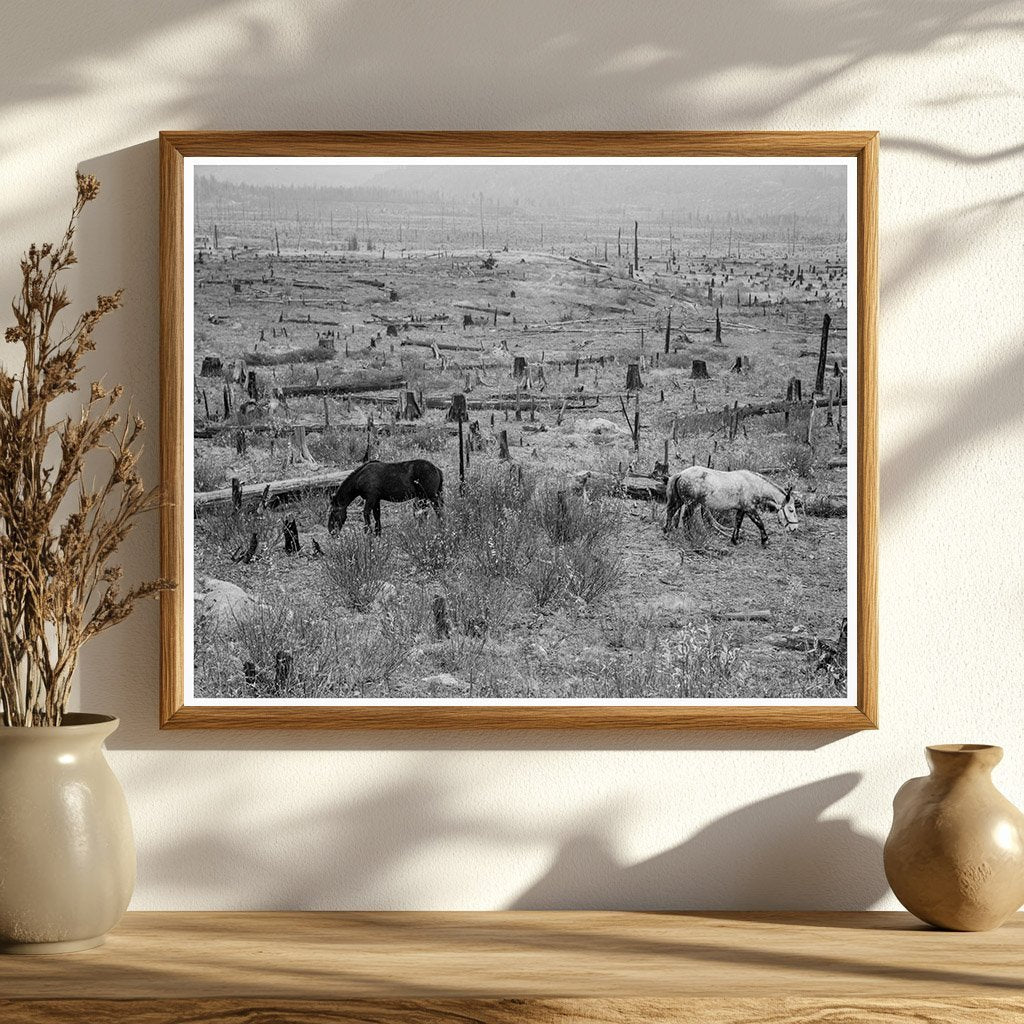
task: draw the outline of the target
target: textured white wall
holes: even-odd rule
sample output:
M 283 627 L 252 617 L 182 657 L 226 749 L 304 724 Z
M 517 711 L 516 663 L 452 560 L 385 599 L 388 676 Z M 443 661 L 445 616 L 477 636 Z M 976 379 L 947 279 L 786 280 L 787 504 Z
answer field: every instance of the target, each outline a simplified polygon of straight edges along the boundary
M 6 0 L 0 48 L 0 296 L 13 291 L 17 256 L 29 241 L 54 237 L 70 202 L 76 164 L 101 177 L 105 191 L 83 222 L 78 298 L 126 285 L 128 306 L 104 330 L 95 368 L 127 384 L 155 427 L 158 405 L 156 132 L 163 128 L 498 129 L 870 128 L 882 131 L 880 392 L 882 459 L 880 732 L 843 737 L 808 734 L 437 735 L 160 733 L 157 728 L 157 609 L 148 607 L 86 652 L 81 705 L 123 718 L 109 754 L 131 800 L 141 858 L 136 908 L 418 908 L 583 907 L 854 908 L 891 905 L 879 862 L 893 791 L 922 767 L 926 742 L 988 741 L 1008 748 L 998 780 L 1009 797 L 1024 805 L 1024 547 L 1021 543 L 1024 341 L 1022 288 L 1021 4 L 973 0 L 814 0 L 625 2 L 312 2 L 308 0 L 95 0 L 85 6 L 45 0 Z M 141 573 L 157 572 L 156 522 L 131 543 L 130 564 Z

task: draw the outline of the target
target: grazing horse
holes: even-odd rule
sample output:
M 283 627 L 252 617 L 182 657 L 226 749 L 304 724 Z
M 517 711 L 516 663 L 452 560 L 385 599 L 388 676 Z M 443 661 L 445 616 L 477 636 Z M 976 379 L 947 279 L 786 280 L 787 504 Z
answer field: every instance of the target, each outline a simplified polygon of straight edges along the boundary
M 367 462 L 351 473 L 333 493 L 327 526 L 332 534 L 346 523 L 348 505 L 361 496 L 364 501 L 363 515 L 366 531 L 370 530 L 371 513 L 375 520 L 375 532 L 379 535 L 381 531 L 380 501 L 401 502 L 416 499 L 429 502 L 440 518 L 442 505 L 443 474 L 437 466 L 427 460 L 416 459 L 397 463 Z
M 791 531 L 798 529 L 792 486 L 787 489 L 779 487 L 763 477 L 748 470 L 723 471 L 694 466 L 671 476 L 666 489 L 668 504 L 664 533 L 668 533 L 673 525 L 678 526 L 681 512 L 685 520 L 698 505 L 710 512 L 735 511 L 735 523 L 731 536 L 731 543 L 738 544 L 742 519 L 747 515 L 759 529 L 762 547 L 768 543 L 768 535 L 759 513 L 763 508 L 776 512 L 781 525 Z M 718 531 L 723 532 L 711 514 L 710 519 Z

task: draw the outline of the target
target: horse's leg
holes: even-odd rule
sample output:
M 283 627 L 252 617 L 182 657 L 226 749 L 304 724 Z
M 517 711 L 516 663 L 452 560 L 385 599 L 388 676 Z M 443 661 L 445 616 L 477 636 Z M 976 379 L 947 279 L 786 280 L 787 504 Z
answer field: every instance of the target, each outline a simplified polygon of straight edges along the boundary
M 666 514 L 666 519 L 663 531 L 666 535 L 672 527 L 674 515 L 678 527 L 678 516 L 680 505 L 676 492 L 673 490 L 672 494 L 669 496 Z
M 747 516 L 755 523 L 760 533 L 761 543 L 762 547 L 766 546 L 768 542 L 768 535 L 763 522 L 759 514 L 756 510 L 751 509 L 746 512 Z
M 735 524 L 731 540 L 732 545 L 736 545 L 739 543 L 740 535 L 740 528 L 745 513 L 743 509 L 741 508 L 736 510 Z
M 378 537 L 381 533 L 381 514 L 380 509 L 381 503 L 379 499 L 373 503 L 372 510 L 375 521 L 375 532 Z
M 442 519 L 443 499 L 440 490 L 434 497 L 429 499 L 433 507 L 438 520 Z
M 364 532 L 369 533 L 371 529 L 371 516 L 372 504 L 368 499 L 364 500 L 363 513 L 362 511 L 364 522 Z

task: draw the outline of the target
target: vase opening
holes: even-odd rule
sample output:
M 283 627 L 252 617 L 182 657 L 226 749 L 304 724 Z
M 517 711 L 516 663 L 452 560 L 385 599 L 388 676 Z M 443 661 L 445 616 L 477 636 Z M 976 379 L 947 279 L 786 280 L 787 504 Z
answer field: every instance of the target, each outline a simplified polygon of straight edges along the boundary
M 939 744 L 927 746 L 926 750 L 929 763 L 933 769 L 953 771 L 958 773 L 973 767 L 991 771 L 1003 758 L 1003 749 L 999 746 L 987 744 Z

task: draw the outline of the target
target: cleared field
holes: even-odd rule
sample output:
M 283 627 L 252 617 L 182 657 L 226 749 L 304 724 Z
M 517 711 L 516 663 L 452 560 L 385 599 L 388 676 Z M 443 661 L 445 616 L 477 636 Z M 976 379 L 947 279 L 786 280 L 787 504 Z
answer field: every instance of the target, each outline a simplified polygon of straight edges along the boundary
M 765 243 L 741 257 L 698 257 L 702 240 L 681 235 L 667 252 L 637 262 L 584 244 L 562 251 L 271 250 L 239 240 L 200 250 L 195 269 L 195 490 L 205 494 L 238 483 L 247 489 L 239 510 L 230 500 L 197 505 L 195 571 L 201 595 L 233 583 L 231 615 L 208 599 L 196 622 L 196 696 L 533 697 L 830 697 L 846 692 L 841 637 L 846 613 L 846 267 L 841 244 L 806 243 L 796 256 Z M 771 541 L 763 550 L 752 527 L 734 547 L 705 520 L 664 536 L 664 505 L 656 494 L 667 472 L 695 464 L 755 471 L 797 490 L 800 529 L 791 535 L 766 516 Z M 385 461 L 428 458 L 445 474 L 445 513 L 440 521 L 405 504 L 384 505 L 382 537 L 367 537 L 356 506 L 340 535 L 325 530 L 330 490 L 314 485 L 288 502 L 261 502 L 248 487 L 353 469 L 368 456 Z M 824 315 L 831 317 L 824 395 L 812 401 Z M 459 481 L 459 424 L 447 414 L 456 394 L 465 395 L 464 482 Z M 300 550 L 285 551 L 286 524 L 294 520 Z

